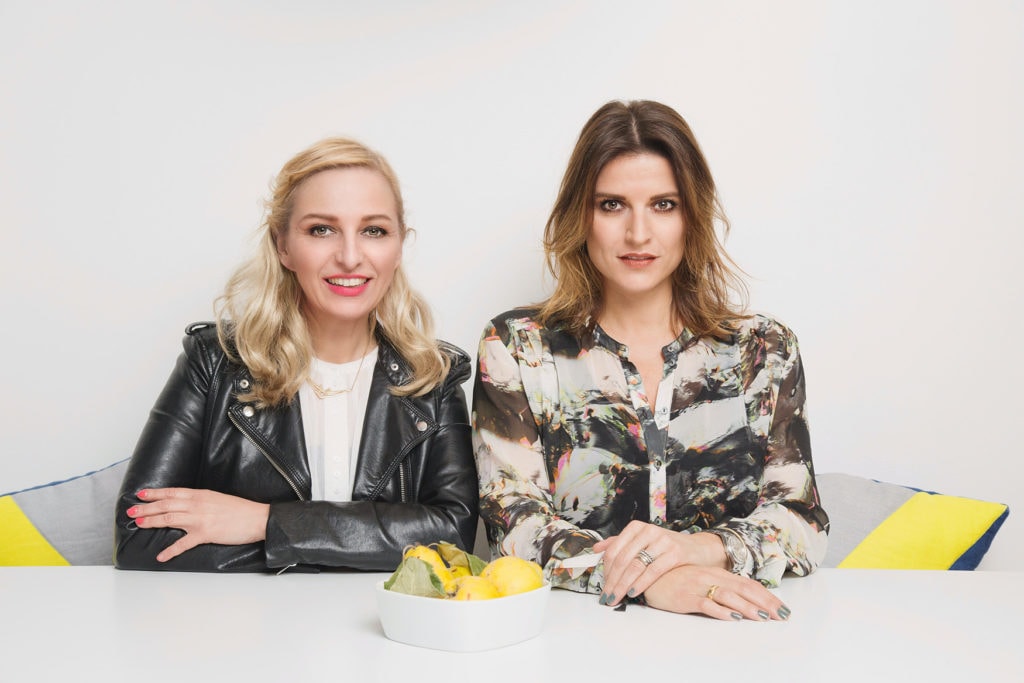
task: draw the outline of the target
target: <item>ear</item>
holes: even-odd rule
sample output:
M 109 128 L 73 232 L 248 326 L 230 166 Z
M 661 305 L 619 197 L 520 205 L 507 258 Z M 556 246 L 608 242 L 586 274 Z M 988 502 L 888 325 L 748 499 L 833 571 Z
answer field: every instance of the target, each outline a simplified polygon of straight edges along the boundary
M 288 270 L 294 270 L 291 265 L 291 258 L 286 247 L 286 240 L 284 235 L 278 234 L 274 239 L 276 249 L 280 263 Z

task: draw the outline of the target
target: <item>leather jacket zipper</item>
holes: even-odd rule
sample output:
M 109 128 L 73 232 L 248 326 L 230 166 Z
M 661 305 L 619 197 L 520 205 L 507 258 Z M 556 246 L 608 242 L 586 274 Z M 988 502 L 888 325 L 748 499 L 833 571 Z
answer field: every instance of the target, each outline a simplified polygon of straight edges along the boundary
M 248 431 L 229 410 L 228 415 L 231 421 L 249 440 L 264 456 L 279 474 L 283 477 L 300 501 L 305 499 L 300 490 L 297 484 L 292 478 L 260 444 L 252 437 Z
M 408 502 L 407 499 L 406 474 L 406 464 L 404 461 L 399 467 L 398 471 L 399 475 L 400 502 L 404 503 Z

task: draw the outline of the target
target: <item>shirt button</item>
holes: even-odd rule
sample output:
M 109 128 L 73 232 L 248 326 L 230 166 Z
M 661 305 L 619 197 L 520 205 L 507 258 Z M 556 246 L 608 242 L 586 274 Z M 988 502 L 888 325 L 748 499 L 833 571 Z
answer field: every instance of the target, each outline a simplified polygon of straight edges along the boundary
M 421 432 L 426 430 L 427 428 L 427 424 L 426 422 L 421 420 L 416 423 L 416 426 L 417 430 Z
M 251 406 L 246 406 L 242 409 L 242 413 L 245 417 L 249 418 L 253 417 L 255 413 L 255 409 Z
M 663 520 L 660 516 L 655 518 L 654 523 L 659 526 L 662 526 L 664 522 L 663 521 Z
M 629 383 L 633 385 L 635 385 L 638 383 L 638 379 L 634 376 L 629 378 Z
M 656 470 L 660 470 L 663 464 L 662 459 L 661 461 L 660 459 L 655 461 L 654 465 Z

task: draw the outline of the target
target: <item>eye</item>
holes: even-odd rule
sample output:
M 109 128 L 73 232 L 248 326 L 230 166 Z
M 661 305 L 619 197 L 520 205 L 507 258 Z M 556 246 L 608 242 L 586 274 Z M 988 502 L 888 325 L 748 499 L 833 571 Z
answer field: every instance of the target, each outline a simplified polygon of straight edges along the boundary
M 654 203 L 654 210 L 661 212 L 669 212 L 675 209 L 678 205 L 676 201 L 668 199 L 662 199 Z
M 622 208 L 622 203 L 616 199 L 604 199 L 598 203 L 599 209 L 605 212 L 612 212 L 617 211 Z
M 372 225 L 364 228 L 362 233 L 368 236 L 377 238 L 386 236 L 389 232 L 384 228 L 376 225 Z
M 334 230 L 330 226 L 323 224 L 317 224 L 309 227 L 307 232 L 311 235 L 317 237 L 324 237 L 330 234 Z

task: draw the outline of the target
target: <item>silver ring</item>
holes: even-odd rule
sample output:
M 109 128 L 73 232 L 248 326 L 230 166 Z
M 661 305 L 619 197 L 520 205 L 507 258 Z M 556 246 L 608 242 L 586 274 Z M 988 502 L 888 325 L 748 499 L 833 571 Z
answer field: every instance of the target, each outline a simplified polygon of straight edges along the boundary
M 646 549 L 641 549 L 637 555 L 637 557 L 641 562 L 646 567 L 653 563 L 655 559 Z

